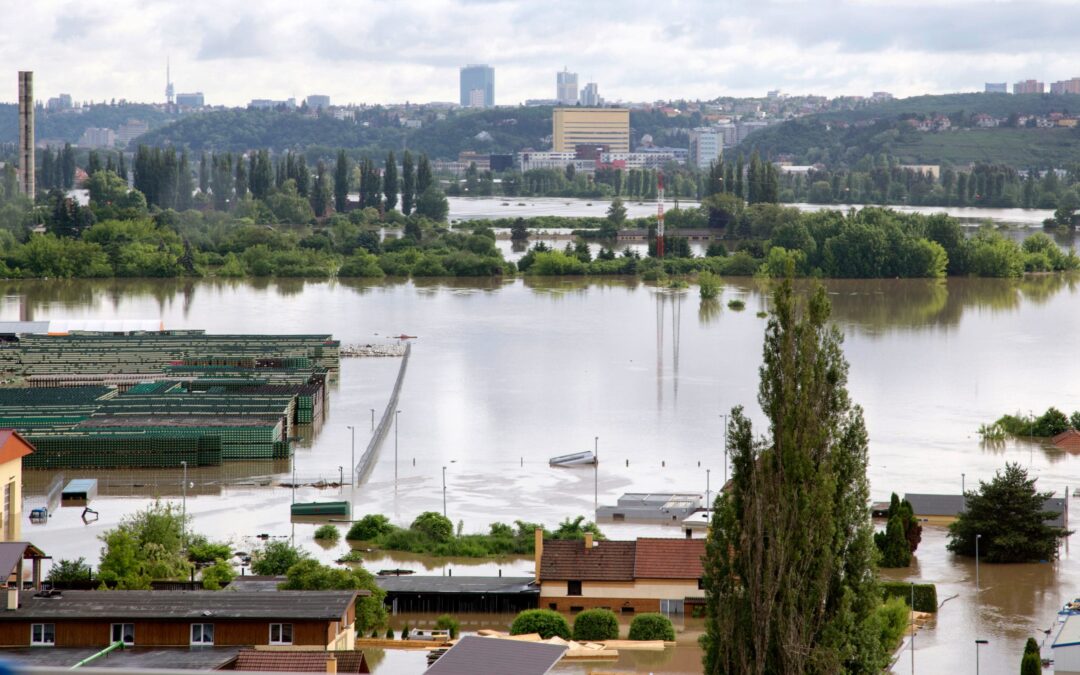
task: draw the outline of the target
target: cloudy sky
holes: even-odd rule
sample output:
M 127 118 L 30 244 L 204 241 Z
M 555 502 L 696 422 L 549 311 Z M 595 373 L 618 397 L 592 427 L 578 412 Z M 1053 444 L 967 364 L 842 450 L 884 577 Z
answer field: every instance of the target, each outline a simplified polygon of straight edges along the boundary
M 887 90 L 899 95 L 979 90 L 984 82 L 1034 77 L 1048 82 L 1080 75 L 1080 3 L 1075 0 L 735 0 L 227 0 L 0 0 L 0 62 L 10 69 L 0 100 L 16 100 L 16 69 L 34 69 L 39 100 L 65 91 L 78 100 L 120 98 L 142 101 L 164 100 L 166 55 L 170 57 L 176 92 L 203 91 L 209 104 L 243 105 L 252 98 L 300 98 L 313 93 L 329 94 L 334 102 L 456 101 L 459 65 L 486 62 L 496 68 L 496 103 L 505 104 L 555 96 L 555 72 L 564 66 L 579 73 L 579 84 L 596 80 L 605 99 L 641 101 L 679 97 L 709 99 L 719 95 L 762 95 L 766 90 L 833 95 Z

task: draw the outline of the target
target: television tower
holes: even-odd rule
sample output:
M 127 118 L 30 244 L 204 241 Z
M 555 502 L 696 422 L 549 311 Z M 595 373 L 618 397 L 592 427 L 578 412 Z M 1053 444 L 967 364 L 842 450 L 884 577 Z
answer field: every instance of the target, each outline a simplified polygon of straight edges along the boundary
M 664 190 L 663 173 L 658 171 L 657 175 L 658 185 L 657 208 L 658 208 L 657 217 L 657 230 L 656 253 L 658 258 L 663 258 L 665 254 L 664 249 L 665 226 L 664 225 Z
M 168 105 L 174 104 L 174 87 L 171 81 L 170 64 L 169 57 L 167 57 L 167 74 L 166 78 L 167 84 L 165 92 Z

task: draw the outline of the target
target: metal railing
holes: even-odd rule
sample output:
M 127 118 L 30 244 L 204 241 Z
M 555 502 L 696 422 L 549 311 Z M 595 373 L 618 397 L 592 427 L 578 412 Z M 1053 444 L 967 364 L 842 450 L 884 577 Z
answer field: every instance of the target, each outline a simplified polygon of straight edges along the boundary
M 379 449 L 389 431 L 394 419 L 399 397 L 411 352 L 411 343 L 407 343 L 397 378 L 388 403 L 371 439 L 355 468 L 356 481 L 357 485 L 365 482 L 376 461 Z

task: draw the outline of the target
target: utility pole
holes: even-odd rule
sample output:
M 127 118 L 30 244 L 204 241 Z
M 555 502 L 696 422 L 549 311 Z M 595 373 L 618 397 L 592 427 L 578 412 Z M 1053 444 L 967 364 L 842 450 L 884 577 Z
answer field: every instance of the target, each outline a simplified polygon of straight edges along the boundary
M 720 414 L 724 421 L 724 485 L 725 487 L 728 480 L 728 422 L 728 414 Z
M 598 508 L 598 470 L 599 466 L 598 447 L 598 436 L 594 436 L 594 521 L 595 519 L 595 512 Z
M 181 462 L 183 468 L 182 499 L 182 543 L 185 550 L 186 548 L 186 493 L 188 480 L 187 479 L 187 464 L 186 460 Z
M 979 671 L 979 648 L 981 645 L 988 644 L 988 640 L 982 639 L 975 639 L 976 655 L 976 675 L 978 675 Z
M 976 588 L 977 592 L 980 588 L 979 577 L 979 541 L 981 538 L 981 534 L 976 534 L 976 540 L 975 544 L 976 556 L 975 566 L 976 570 Z
M 351 460 L 350 483 L 354 488 L 356 483 L 355 478 L 355 469 L 356 465 L 355 458 L 355 425 L 347 425 L 351 432 Z
M 400 410 L 397 410 L 395 414 L 394 428 L 395 430 L 395 451 L 394 455 L 395 481 L 395 486 L 397 485 L 398 479 L 398 431 Z
M 711 469 L 706 469 L 707 479 L 706 510 L 709 511 L 711 510 L 711 499 L 710 501 L 711 493 L 711 481 L 710 477 Z
M 911 624 L 911 636 L 910 640 L 911 662 L 911 669 L 912 675 L 914 675 L 915 669 L 915 659 L 914 650 L 915 632 L 916 630 L 914 608 L 915 587 L 913 581 L 911 584 L 911 604 L 910 608 Z
M 447 518 L 447 512 L 446 489 L 446 471 L 447 467 L 444 465 L 442 468 L 442 481 L 443 503 L 443 512 L 444 518 Z
M 374 431 L 375 425 L 375 410 L 374 408 L 370 408 L 371 416 L 371 430 Z

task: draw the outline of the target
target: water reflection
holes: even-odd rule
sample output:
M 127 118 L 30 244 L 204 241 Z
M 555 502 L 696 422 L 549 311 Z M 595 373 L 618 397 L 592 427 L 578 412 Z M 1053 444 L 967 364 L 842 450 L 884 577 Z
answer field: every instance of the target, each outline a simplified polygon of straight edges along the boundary
M 698 311 L 699 323 L 703 326 L 708 326 L 714 323 L 719 317 L 721 313 L 721 306 L 719 300 L 715 299 L 706 299 L 702 298 L 700 302 Z

